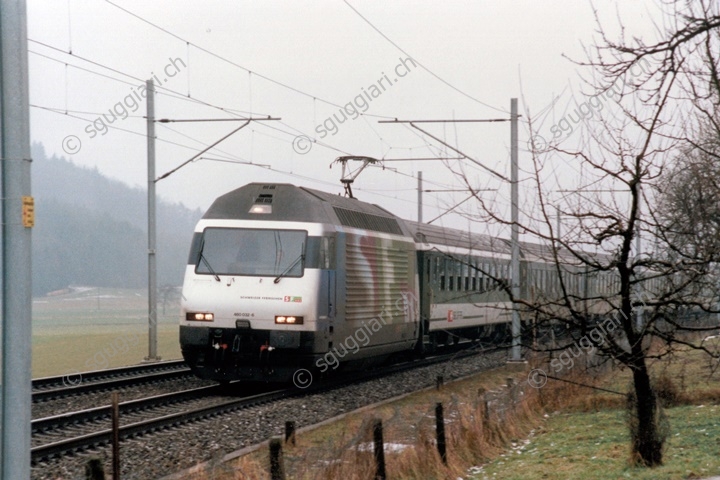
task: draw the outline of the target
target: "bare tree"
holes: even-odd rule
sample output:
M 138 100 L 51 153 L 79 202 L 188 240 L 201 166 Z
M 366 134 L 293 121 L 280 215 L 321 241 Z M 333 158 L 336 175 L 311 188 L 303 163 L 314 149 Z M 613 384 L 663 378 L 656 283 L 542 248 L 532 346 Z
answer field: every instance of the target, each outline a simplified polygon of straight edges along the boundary
M 704 135 L 707 140 L 698 142 L 702 147 L 689 146 L 678 155 L 666 173 L 665 181 L 658 189 L 659 216 L 672 243 L 682 249 L 674 253 L 676 257 L 698 257 L 714 262 L 720 261 L 716 255 L 720 250 L 720 136 L 709 128 Z
M 701 197 L 662 196 L 670 177 L 684 171 L 671 165 L 688 152 L 717 160 L 717 142 L 707 140 L 720 138 L 720 78 L 717 71 L 720 54 L 720 4 L 715 0 L 657 2 L 663 17 L 655 42 L 647 43 L 639 38 L 613 40 L 606 34 L 600 19 L 598 44 L 587 51 L 587 60 L 576 63 L 588 69 L 591 91 L 574 109 L 549 129 L 555 138 L 542 142 L 541 120 L 526 112 L 531 138 L 532 168 L 530 176 L 536 198 L 535 209 L 525 212 L 520 227 L 525 236 L 546 247 L 537 247 L 535 255 L 552 265 L 551 279 L 531 260 L 526 260 L 525 278 L 530 284 L 522 296 L 514 299 L 522 305 L 525 319 L 532 319 L 538 325 L 565 325 L 572 335 L 560 349 L 576 344 L 597 352 L 601 357 L 628 367 L 632 373 L 632 445 L 635 461 L 642 466 L 661 465 L 665 438 L 660 419 L 661 413 L 647 364 L 650 360 L 670 355 L 678 345 L 701 349 L 714 356 L 693 334 L 717 330 L 718 278 L 716 264 L 719 254 L 717 203 L 705 209 L 702 233 L 664 211 L 668 202 L 684 202 L 681 208 L 692 209 L 706 200 Z M 582 165 L 582 176 L 575 192 L 561 195 L 544 187 L 557 169 Z M 507 225 L 511 222 L 494 212 L 491 204 L 475 191 L 481 219 Z M 556 211 L 565 219 L 562 235 L 555 226 Z M 714 167 L 705 180 L 715 186 L 719 181 Z M 705 323 L 690 322 L 687 317 L 689 310 L 704 319 Z M 639 249 L 639 234 L 647 247 Z M 578 128 L 564 128 L 573 120 Z M 573 137 L 562 139 L 572 129 Z M 720 198 L 716 190 L 711 200 Z

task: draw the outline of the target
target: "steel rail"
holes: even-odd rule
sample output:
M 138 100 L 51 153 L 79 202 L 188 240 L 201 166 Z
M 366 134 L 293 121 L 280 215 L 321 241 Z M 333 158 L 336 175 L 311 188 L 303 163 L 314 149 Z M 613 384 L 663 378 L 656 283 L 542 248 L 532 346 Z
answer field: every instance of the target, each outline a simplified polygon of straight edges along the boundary
M 221 393 L 223 387 L 219 385 L 208 386 L 190 389 L 179 392 L 174 392 L 122 402 L 119 405 L 121 415 L 160 407 L 184 401 L 203 398 L 215 394 Z M 33 434 L 42 434 L 59 428 L 111 418 L 112 410 L 111 404 L 98 407 L 55 415 L 34 420 L 31 423 L 31 430 Z
M 32 402 L 37 403 L 81 394 L 111 390 L 128 386 L 182 377 L 191 375 L 191 371 L 182 360 L 168 361 L 137 365 L 69 374 L 57 376 L 37 378 L 32 380 Z
M 138 436 L 196 421 L 233 411 L 292 397 L 330 391 L 347 385 L 382 377 L 387 375 L 429 366 L 480 354 L 488 354 L 498 349 L 480 350 L 469 348 L 459 350 L 451 348 L 452 352 L 393 365 L 381 370 L 366 372 L 351 372 L 328 380 L 332 383 L 316 383 L 305 389 L 294 387 L 222 402 L 215 405 L 195 408 L 190 410 L 124 425 L 119 428 L 121 440 Z M 33 464 L 43 460 L 108 444 L 112 437 L 112 430 L 108 428 L 99 431 L 30 448 Z M 81 416 L 82 412 L 76 412 L 36 420 L 33 424 L 33 431 L 42 432 L 43 427 L 51 430 L 53 423 L 70 423 L 73 415 Z M 126 409 L 140 410 L 145 401 L 152 402 L 152 398 L 124 402 Z M 88 418 L 106 418 L 108 407 L 98 407 L 87 414 Z M 183 392 L 166 394 L 168 403 L 173 403 L 172 396 L 186 395 L 193 390 Z M 217 386 L 205 388 L 222 388 Z

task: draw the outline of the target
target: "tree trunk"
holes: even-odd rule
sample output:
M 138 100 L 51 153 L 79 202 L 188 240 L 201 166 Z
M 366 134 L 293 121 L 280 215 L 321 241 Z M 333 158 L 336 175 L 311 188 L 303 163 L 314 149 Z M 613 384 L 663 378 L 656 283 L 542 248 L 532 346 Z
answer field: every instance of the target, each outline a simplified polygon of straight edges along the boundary
M 631 429 L 632 441 L 632 451 L 634 459 L 639 464 L 650 467 L 662 465 L 662 451 L 664 439 L 660 435 L 658 422 L 659 416 L 657 411 L 658 407 L 655 394 L 651 386 L 649 374 L 642 356 L 633 365 L 633 377 L 636 400 L 635 405 L 635 412 L 637 424 L 637 430 Z

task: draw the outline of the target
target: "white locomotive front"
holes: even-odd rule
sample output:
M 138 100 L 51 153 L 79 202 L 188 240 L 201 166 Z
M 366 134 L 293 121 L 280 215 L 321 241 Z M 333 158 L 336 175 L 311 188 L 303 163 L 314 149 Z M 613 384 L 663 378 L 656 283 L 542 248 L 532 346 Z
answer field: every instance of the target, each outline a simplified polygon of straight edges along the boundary
M 251 184 L 218 198 L 196 227 L 184 280 L 180 332 L 181 349 L 186 362 L 197 375 L 220 381 L 240 380 L 289 381 L 299 369 L 324 371 L 345 362 L 361 363 L 413 348 L 419 336 L 416 309 L 407 300 L 416 298 L 415 244 L 392 215 L 378 207 L 353 200 L 284 184 Z

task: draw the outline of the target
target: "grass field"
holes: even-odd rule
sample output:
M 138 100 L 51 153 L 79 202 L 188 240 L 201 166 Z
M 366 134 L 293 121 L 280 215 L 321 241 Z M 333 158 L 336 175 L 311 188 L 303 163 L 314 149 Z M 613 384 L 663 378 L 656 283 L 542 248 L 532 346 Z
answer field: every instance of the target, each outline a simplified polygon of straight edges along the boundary
M 524 443 L 486 465 L 472 479 L 566 479 L 591 478 L 601 480 L 610 480 L 626 478 L 650 480 L 702 478 L 720 473 L 720 422 L 718 416 L 720 409 L 717 405 L 692 405 L 666 409 L 672 432 L 667 443 L 664 466 L 652 469 L 631 467 L 629 463 L 630 449 L 624 411 L 615 409 L 594 412 L 558 413 L 550 417 L 545 425 Z
M 148 333 L 147 294 L 145 290 L 136 290 L 87 287 L 33 299 L 32 371 L 34 377 L 70 374 L 85 371 L 140 363 L 148 353 Z M 175 300 L 166 305 L 164 314 L 162 302 L 158 308 L 158 354 L 164 359 L 180 359 L 178 336 L 179 302 Z

